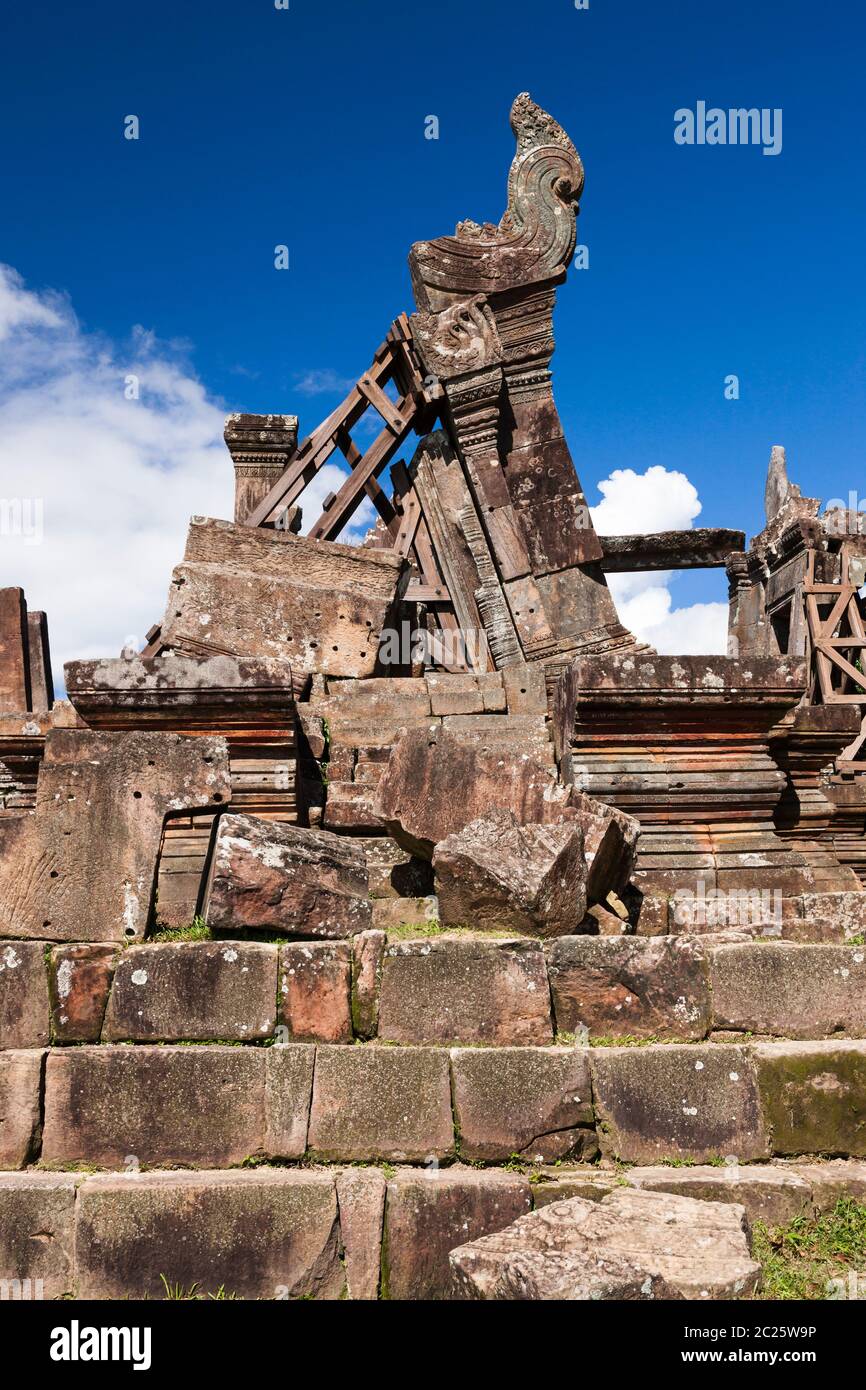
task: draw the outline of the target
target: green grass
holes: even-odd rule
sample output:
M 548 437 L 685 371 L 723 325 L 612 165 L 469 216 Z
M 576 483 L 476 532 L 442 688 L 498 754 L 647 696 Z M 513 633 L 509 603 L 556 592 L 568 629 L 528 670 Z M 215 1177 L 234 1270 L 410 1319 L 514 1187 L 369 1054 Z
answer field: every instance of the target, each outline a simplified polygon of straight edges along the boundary
M 146 938 L 144 944 L 161 944 L 171 942 L 181 942 L 207 940 L 213 940 L 213 933 L 203 918 L 197 916 L 191 923 L 184 927 L 175 929 L 165 928 L 158 930 Z
M 786 1228 L 769 1228 L 763 1223 L 756 1223 L 753 1232 L 753 1256 L 761 1263 L 763 1274 L 762 1289 L 755 1297 L 772 1300 L 822 1300 L 832 1297 L 848 1297 L 848 1275 L 853 1272 L 859 1276 L 861 1296 L 866 1295 L 866 1205 L 842 1197 L 833 1209 L 816 1218 L 798 1217 Z M 831 1284 L 832 1279 L 842 1281 L 841 1291 Z
M 233 1301 L 237 1300 L 237 1295 L 226 1291 L 223 1284 L 214 1293 L 206 1293 L 200 1292 L 198 1283 L 193 1283 L 187 1288 L 178 1283 L 170 1283 L 162 1273 L 160 1278 L 165 1290 L 165 1301 Z

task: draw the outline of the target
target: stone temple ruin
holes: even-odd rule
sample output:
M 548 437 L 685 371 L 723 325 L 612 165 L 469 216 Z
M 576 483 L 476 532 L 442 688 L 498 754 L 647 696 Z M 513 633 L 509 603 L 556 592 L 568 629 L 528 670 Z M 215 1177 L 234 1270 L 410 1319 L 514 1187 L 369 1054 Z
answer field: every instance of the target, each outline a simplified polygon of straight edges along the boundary
M 142 652 L 66 665 L 67 700 L 54 702 L 46 623 L 14 588 L 0 593 L 0 1278 L 41 1282 L 46 1297 L 160 1297 L 162 1280 L 254 1298 L 613 1298 L 746 1296 L 758 1286 L 749 1221 L 784 1221 L 866 1188 L 866 693 L 862 673 L 866 524 L 862 515 L 803 498 L 774 447 L 766 488 L 766 528 L 749 544 L 732 529 L 605 537 L 596 533 L 551 394 L 552 308 L 572 257 L 584 169 L 567 133 L 524 93 L 510 113 L 517 146 L 500 223 L 469 223 L 409 251 L 416 312 L 398 317 L 342 405 L 300 443 L 294 415 L 232 415 L 224 433 L 237 478 L 234 520 L 193 517 L 162 616 Z M 660 656 L 622 627 L 606 579 L 608 573 L 725 566 L 730 586 L 729 656 Z M 304 512 L 307 485 L 339 454 L 346 479 L 315 516 Z M 374 505 L 377 522 L 360 546 L 339 541 L 363 501 Z

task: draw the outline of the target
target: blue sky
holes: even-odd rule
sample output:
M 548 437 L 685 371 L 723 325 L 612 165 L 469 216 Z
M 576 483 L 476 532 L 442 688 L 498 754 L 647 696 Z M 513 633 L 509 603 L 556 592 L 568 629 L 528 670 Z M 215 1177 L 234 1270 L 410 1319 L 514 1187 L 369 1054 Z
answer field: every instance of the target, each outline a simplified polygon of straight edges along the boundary
M 21 571 L 37 602 L 55 595 L 44 576 L 74 564 L 90 600 L 105 589 L 86 590 L 84 570 L 109 563 L 113 491 L 125 524 L 142 542 L 104 631 L 111 651 L 124 639 L 121 598 L 134 611 L 133 589 L 165 593 L 188 512 L 212 505 L 192 484 L 230 466 L 207 433 L 224 410 L 297 412 L 304 434 L 337 403 L 340 383 L 361 373 L 395 313 L 412 306 L 405 256 L 412 241 L 450 232 L 459 218 L 499 220 L 513 144 L 506 116 L 514 94 L 526 89 L 565 126 L 582 154 L 588 177 L 577 232 L 590 251 L 590 269 L 573 272 L 559 294 L 554 386 L 572 452 L 591 504 L 614 469 L 684 473 L 701 498 L 696 523 L 760 529 L 765 465 L 773 442 L 787 445 L 790 474 L 813 496 L 864 494 L 864 368 L 863 6 L 767 0 L 710 6 L 690 0 L 594 0 L 581 12 L 568 0 L 352 4 L 344 0 L 185 5 L 158 3 L 8 6 L 1 31 L 6 58 L 0 97 L 1 260 L 21 277 L 10 294 L 30 297 L 7 341 L 6 388 L 17 452 L 0 454 L 0 494 L 22 492 L 21 473 L 51 479 L 80 466 L 85 493 L 108 493 L 97 538 L 76 550 L 74 534 L 52 550 L 47 496 L 45 547 L 2 547 L 2 583 Z M 25 423 L 42 376 L 71 352 L 79 363 L 65 409 L 101 367 L 147 356 L 154 376 L 151 403 L 167 429 L 148 434 L 139 511 L 119 470 L 129 442 L 113 418 L 110 448 L 103 437 L 89 453 L 78 406 L 75 449 L 65 464 L 63 411 L 52 441 Z M 710 104 L 783 109 L 783 148 L 775 158 L 754 147 L 677 146 L 673 138 L 675 109 Z M 723 577 L 717 572 L 674 580 L 675 604 L 724 597 Z M 67 646 L 98 647 L 101 638 L 74 625 L 72 598 L 59 596 Z M 24 380 L 15 335 L 27 329 L 39 344 Z M 63 320 L 59 355 L 38 306 Z M 290 248 L 291 270 L 273 269 L 277 243 Z M 140 140 L 122 138 L 127 114 L 140 117 Z M 154 510 L 173 548 L 151 541 Z M 55 529 L 77 530 L 70 500 Z M 723 397 L 728 374 L 739 376 L 739 400 Z M 429 114 L 439 117 L 439 140 L 423 138 Z M 170 475 L 194 454 L 179 489 Z M 171 443 L 186 422 L 195 438 Z

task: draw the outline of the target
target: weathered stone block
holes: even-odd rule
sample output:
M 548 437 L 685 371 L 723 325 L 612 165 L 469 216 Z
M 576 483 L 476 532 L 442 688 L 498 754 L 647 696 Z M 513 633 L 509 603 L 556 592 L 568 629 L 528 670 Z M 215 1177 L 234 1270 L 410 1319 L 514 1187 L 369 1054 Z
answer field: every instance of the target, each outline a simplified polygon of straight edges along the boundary
M 758 1288 L 761 1267 L 750 1257 L 745 1216 L 742 1207 L 636 1190 L 618 1189 L 596 1203 L 577 1198 L 555 1203 L 519 1220 L 505 1231 L 459 1247 L 451 1253 L 456 1296 L 470 1299 L 593 1300 L 657 1298 L 728 1299 L 746 1296 Z
M 819 1042 L 795 1041 L 754 1045 L 753 1049 L 762 1103 L 774 1154 L 818 1154 L 866 1157 L 866 1042 Z
M 268 1156 L 277 1159 L 299 1159 L 306 1152 L 314 1068 L 317 1048 L 302 1044 L 279 1044 L 265 1050 L 264 1085 L 264 1110 L 265 1126 L 262 1150 Z
M 384 949 L 378 1033 L 380 1039 L 406 1043 L 484 1043 L 500 1045 L 543 1045 L 552 1043 L 550 1000 L 544 956 L 540 943 L 522 939 L 508 941 L 444 936 L 392 943 Z
M 226 815 L 220 821 L 214 849 L 206 909 L 208 924 L 219 929 L 246 928 L 321 938 L 345 938 L 369 927 L 372 918 L 364 853 L 349 838 L 245 815 Z
M 353 1030 L 357 1037 L 368 1039 L 374 1037 L 377 1031 L 379 1007 L 379 992 L 383 954 L 387 937 L 383 931 L 369 930 L 357 934 L 352 941 L 353 958 L 351 1003 Z
M 38 1049 L 0 1051 L 0 1169 L 18 1169 L 37 1158 L 41 1122 L 40 1105 L 41 1082 L 45 1053 Z
M 317 1050 L 308 1145 L 315 1156 L 325 1161 L 374 1160 L 419 1161 L 442 1158 L 454 1148 L 447 1052 L 433 1048 L 381 1048 L 370 1045 L 348 1048 L 321 1046 Z
M 850 1198 L 862 1204 L 866 1203 L 866 1163 L 849 1160 L 838 1160 L 799 1164 L 788 1161 L 774 1165 L 786 1174 L 797 1177 L 806 1183 L 810 1189 L 812 1209 L 819 1213 L 835 1207 L 840 1198 Z
M 386 1181 L 382 1170 L 369 1168 L 350 1168 L 337 1174 L 336 1185 L 348 1296 L 352 1300 L 377 1300 L 379 1292 Z
M 439 907 L 438 898 L 433 894 L 423 897 L 373 899 L 372 923 L 374 928 L 385 932 L 406 926 L 415 926 L 426 928 L 439 921 Z
M 79 1194 L 77 1249 L 78 1294 L 83 1299 L 162 1299 L 165 1295 L 162 1278 L 187 1290 L 194 1284 L 203 1297 L 223 1287 L 227 1294 L 247 1299 L 340 1298 L 346 1283 L 340 1262 L 336 1194 L 331 1174 L 261 1168 L 249 1172 L 160 1172 L 88 1178 Z
M 705 952 L 694 938 L 678 937 L 568 936 L 545 946 L 557 1030 L 575 1033 L 585 1028 L 593 1036 L 697 1040 L 705 1037 L 710 1025 L 710 999 Z
M 43 1161 L 52 1166 L 86 1161 L 101 1167 L 121 1167 L 137 1160 L 141 1165 L 186 1164 L 197 1166 L 227 1166 L 265 1149 L 265 1067 L 269 1050 L 211 1046 L 167 1047 L 114 1047 L 106 1045 L 55 1050 L 49 1054 L 46 1071 Z
M 106 1015 L 103 1036 L 106 1041 L 249 1041 L 274 1035 L 277 981 L 277 946 L 235 941 L 196 941 L 144 945 L 125 952 L 117 966 Z
M 584 858 L 582 832 L 574 825 L 519 824 L 512 812 L 500 811 L 474 821 L 437 844 L 433 860 L 441 921 L 446 925 L 469 926 L 482 930 L 497 929 L 544 937 L 573 933 L 583 920 L 586 908 L 586 862 Z
M 733 1163 L 721 1167 L 702 1165 L 674 1169 L 669 1167 L 638 1167 L 627 1170 L 625 1177 L 629 1184 L 644 1190 L 666 1192 L 695 1199 L 739 1204 L 744 1208 L 750 1222 L 761 1221 L 770 1226 L 786 1226 L 796 1218 L 809 1214 L 811 1210 L 811 1188 L 809 1182 L 794 1172 L 776 1165 L 766 1164 L 753 1165 Z
M 0 941 L 0 1048 L 44 1047 L 49 1042 L 49 1012 L 48 987 L 44 942 Z
M 289 660 L 295 670 L 353 677 L 373 676 L 380 636 L 409 574 L 406 564 L 391 550 L 322 543 L 282 531 L 248 527 L 202 517 L 192 518 L 183 562 L 174 570 L 161 637 L 166 646 L 194 651 L 221 651 L 249 657 L 278 657 Z
M 112 983 L 120 949 L 110 944 L 86 943 L 54 947 L 51 952 L 49 971 L 49 984 L 51 1003 L 51 1026 L 53 1039 L 58 1043 L 81 1042 L 99 1042 Z
M 843 940 L 866 933 L 866 892 L 834 892 L 804 893 L 801 898 L 802 913 L 804 921 L 813 934 L 812 939 Z
M 634 1048 L 592 1048 L 591 1063 L 600 1141 L 603 1152 L 627 1162 L 646 1164 L 677 1158 L 691 1158 L 699 1162 L 721 1156 L 746 1161 L 768 1157 L 769 1144 L 759 1101 L 756 1071 L 748 1050 L 736 1046 L 660 1044 Z
M 160 733 L 108 733 L 56 728 L 49 733 L 39 776 L 35 814 L 0 822 L 0 933 L 6 936 L 69 941 L 130 941 L 143 938 L 150 916 L 156 869 L 166 812 L 193 809 L 217 809 L 231 794 L 227 749 L 224 739 Z
M 769 941 L 754 944 L 717 946 L 710 951 L 710 976 L 712 988 L 714 1027 L 791 1038 L 818 1038 L 838 1033 L 861 1038 L 866 1030 L 866 947 L 796 944 Z
M 462 1157 L 470 1160 L 503 1161 L 518 1153 L 538 1162 L 558 1160 L 573 1152 L 591 1157 L 595 1147 L 593 1134 L 587 1134 L 585 1127 L 593 1124 L 592 1095 L 587 1050 L 571 1048 L 544 1049 L 508 1047 L 492 1049 L 454 1049 L 451 1053 L 455 1118 Z
M 81 1178 L 29 1171 L 25 1173 L 0 1173 L 0 1300 L 16 1297 L 58 1299 L 73 1293 L 74 1212 L 76 1187 Z
M 358 839 L 358 844 L 365 852 L 368 874 L 370 896 L 374 898 L 411 898 L 428 897 L 434 893 L 433 874 L 430 862 L 411 855 L 387 835 Z
M 531 1190 L 528 1181 L 519 1175 L 454 1168 L 424 1171 L 400 1170 L 388 1184 L 386 1207 L 386 1258 L 383 1273 L 383 1296 L 397 1300 L 439 1300 L 451 1297 L 451 1273 L 448 1254 L 456 1245 L 502 1229 L 531 1209 Z
M 287 1028 L 292 1039 L 299 1042 L 314 1042 L 349 1043 L 353 1037 L 350 1001 L 351 985 L 352 945 L 347 942 L 309 942 L 283 945 L 280 949 L 279 982 L 279 1022 Z
M 435 846 L 450 835 L 458 833 L 472 821 L 498 810 L 512 810 L 520 823 L 542 822 L 555 784 L 553 769 L 517 750 L 513 741 L 506 748 L 501 742 L 488 747 L 440 729 L 435 722 L 423 728 L 408 729 L 398 737 L 377 792 L 376 808 L 392 836 L 409 851 L 429 859 Z M 483 716 L 486 726 L 496 717 Z

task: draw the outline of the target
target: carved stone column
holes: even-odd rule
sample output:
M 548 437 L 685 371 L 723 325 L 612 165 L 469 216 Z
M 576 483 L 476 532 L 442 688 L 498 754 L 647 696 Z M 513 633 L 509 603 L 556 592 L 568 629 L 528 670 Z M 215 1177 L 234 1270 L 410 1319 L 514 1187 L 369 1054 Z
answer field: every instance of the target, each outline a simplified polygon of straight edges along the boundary
M 500 586 L 525 658 L 538 659 L 579 650 L 600 651 L 635 643 L 620 623 L 599 562 L 603 553 L 561 427 L 552 392 L 549 364 L 553 351 L 552 315 L 556 286 L 563 281 L 574 249 L 576 207 L 583 185 L 583 165 L 567 134 L 523 93 L 514 102 L 510 118 L 518 148 L 509 176 L 507 209 L 498 226 L 461 222 L 454 235 L 414 245 L 409 260 L 419 313 L 413 318 L 413 330 L 425 367 L 444 385 L 453 431 L 497 569 Z
M 284 471 L 297 444 L 298 418 L 292 415 L 270 415 L 232 414 L 225 422 L 224 438 L 236 470 L 234 522 L 241 523 L 264 498 Z M 294 516 L 283 529 L 297 530 L 300 524 L 300 510 L 295 508 L 297 525 L 293 525 Z

